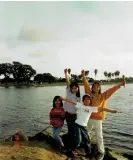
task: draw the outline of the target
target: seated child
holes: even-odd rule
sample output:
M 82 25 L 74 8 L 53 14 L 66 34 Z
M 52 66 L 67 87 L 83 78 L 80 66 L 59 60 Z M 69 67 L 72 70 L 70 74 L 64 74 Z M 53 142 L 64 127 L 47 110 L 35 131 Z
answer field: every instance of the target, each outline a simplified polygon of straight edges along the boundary
M 61 151 L 63 151 L 64 147 L 63 141 L 62 140 L 60 136 L 59 135 L 61 131 L 62 127 L 64 123 L 65 116 L 65 112 L 64 110 L 62 101 L 59 96 L 55 96 L 53 100 L 53 107 L 50 112 L 50 123 L 53 127 L 53 136 L 55 139 Z
M 81 139 L 84 143 L 84 147 L 86 154 L 87 157 L 89 157 L 91 152 L 91 148 L 90 139 L 88 135 L 87 126 L 87 124 L 92 112 L 105 111 L 113 113 L 117 113 L 117 111 L 112 109 L 107 108 L 99 107 L 90 106 L 91 100 L 91 99 L 90 95 L 87 94 L 82 97 L 83 104 L 77 102 L 72 100 L 61 97 L 60 98 L 60 99 L 70 103 L 75 104 L 75 106 L 77 109 L 77 118 L 74 125 L 74 129 L 75 133 L 73 139 L 72 154 L 74 157 L 74 152 L 78 145 L 79 146 L 81 142 Z

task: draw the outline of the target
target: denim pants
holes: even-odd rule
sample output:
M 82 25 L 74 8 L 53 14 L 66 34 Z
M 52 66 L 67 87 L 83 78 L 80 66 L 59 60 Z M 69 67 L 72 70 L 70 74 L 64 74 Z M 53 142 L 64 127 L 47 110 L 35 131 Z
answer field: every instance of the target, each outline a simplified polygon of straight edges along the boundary
M 59 147 L 63 147 L 64 145 L 62 140 L 59 134 L 60 134 L 62 127 L 57 127 L 59 128 L 53 128 L 53 136 L 55 139 Z
M 70 141 L 69 140 L 70 144 L 69 142 L 69 148 L 73 147 L 72 146 L 73 137 L 74 133 L 74 124 L 77 117 L 77 115 L 75 114 L 71 114 L 67 112 L 66 112 L 65 116 L 66 114 L 66 121 L 68 129 L 68 137 Z
M 74 129 L 75 133 L 73 137 L 73 150 L 75 150 L 77 146 L 79 146 L 82 140 L 83 144 L 84 142 L 84 147 L 86 154 L 89 154 L 90 152 L 91 143 L 90 145 L 90 139 L 88 135 L 87 127 L 79 125 L 80 124 L 74 123 Z

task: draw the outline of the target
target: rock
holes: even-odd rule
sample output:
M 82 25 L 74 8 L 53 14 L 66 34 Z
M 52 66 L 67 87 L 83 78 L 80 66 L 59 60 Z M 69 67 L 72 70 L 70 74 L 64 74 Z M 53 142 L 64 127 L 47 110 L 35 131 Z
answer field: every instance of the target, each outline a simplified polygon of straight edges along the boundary
M 128 160 L 133 160 L 133 155 L 123 154 L 124 157 L 128 158 Z
M 110 152 L 112 151 L 108 148 L 105 148 L 105 155 L 103 160 L 118 160 L 112 156 Z
M 22 132 L 20 131 L 16 133 L 10 137 L 4 140 L 7 142 L 8 141 L 28 141 L 28 137 Z
M 12 136 L 5 140 L 6 141 L 35 141 L 44 142 L 44 141 L 48 144 L 53 148 L 56 150 L 58 149 L 57 144 L 55 140 L 51 135 L 51 130 L 49 131 L 44 130 L 43 132 L 40 132 L 36 134 L 37 135 L 31 137 L 27 137 L 23 132 L 18 132 Z M 85 153 L 83 148 L 83 144 L 81 144 L 76 151 L 78 154 L 79 155 L 75 158 L 71 158 L 69 156 L 67 160 L 86 160 Z M 105 148 L 105 155 L 103 160 L 117 160 L 117 159 L 113 157 L 111 153 L 113 151 L 109 150 L 111 149 Z M 67 150 L 67 149 L 69 145 L 69 143 L 68 134 L 63 134 L 61 137 L 63 141 L 65 149 Z M 91 157 L 96 157 L 98 150 L 96 143 L 92 143 L 91 147 L 92 149 Z M 124 154 L 122 155 L 130 160 L 133 160 L 133 156 L 132 155 Z

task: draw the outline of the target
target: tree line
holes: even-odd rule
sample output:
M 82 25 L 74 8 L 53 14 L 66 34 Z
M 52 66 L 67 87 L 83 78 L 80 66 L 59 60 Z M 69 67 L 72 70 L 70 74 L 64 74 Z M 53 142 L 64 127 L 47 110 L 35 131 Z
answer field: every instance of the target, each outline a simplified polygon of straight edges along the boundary
M 51 73 L 39 73 L 37 74 L 36 70 L 32 68 L 32 66 L 25 64 L 23 64 L 19 62 L 13 62 L 12 64 L 10 63 L 1 63 L 0 66 L 0 76 L 3 75 L 4 77 L 5 78 L 1 79 L 1 83 L 21 83 L 26 83 L 24 84 L 33 83 L 40 83 L 38 84 L 45 83 L 50 83 L 65 82 L 66 80 L 65 78 L 59 77 L 61 78 L 53 76 Z M 120 71 L 116 71 L 113 73 L 105 71 L 103 74 L 104 74 L 105 78 L 104 80 L 100 80 L 104 82 L 110 81 L 112 82 L 117 81 L 121 81 L 121 77 L 119 77 L 120 75 Z M 71 70 L 69 67 L 68 71 L 70 79 L 70 81 L 76 81 L 80 83 L 81 82 L 82 84 L 82 77 L 80 73 L 77 75 L 78 74 L 73 74 L 72 75 Z M 94 72 L 95 77 L 94 78 L 90 77 L 88 78 L 89 74 L 89 70 L 86 70 L 85 73 L 86 77 L 87 77 L 90 82 L 94 82 L 96 80 L 98 72 L 98 69 L 95 69 Z M 127 78 L 126 80 L 129 82 L 133 82 L 133 78 L 131 77 Z

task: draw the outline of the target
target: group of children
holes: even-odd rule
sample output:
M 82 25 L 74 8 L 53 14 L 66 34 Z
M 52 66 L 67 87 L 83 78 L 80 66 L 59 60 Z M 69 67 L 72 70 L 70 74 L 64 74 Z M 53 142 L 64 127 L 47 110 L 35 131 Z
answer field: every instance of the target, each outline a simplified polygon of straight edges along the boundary
M 117 113 L 117 111 L 106 107 L 107 101 L 113 93 L 117 91 L 120 87 L 125 85 L 125 80 L 124 80 L 119 84 L 109 89 L 103 93 L 101 93 L 101 86 L 99 82 L 94 82 L 94 83 L 91 88 L 91 90 L 88 81 L 85 75 L 85 71 L 83 69 L 81 72 L 83 78 L 85 94 L 82 98 L 82 102 L 81 103 L 80 90 L 79 86 L 77 83 L 73 82 L 70 84 L 68 76 L 68 72 L 66 68 L 64 71 L 67 85 L 66 92 L 66 98 L 64 98 L 60 96 L 55 96 L 53 102 L 53 107 L 50 112 L 50 123 L 53 127 L 53 136 L 57 142 L 57 143 L 61 150 L 65 149 L 64 148 L 64 145 L 60 136 L 60 133 L 64 123 L 65 119 L 67 124 L 68 130 L 69 145 L 67 152 L 73 156 L 76 155 L 75 150 L 81 143 L 81 141 L 84 145 L 85 152 L 87 157 L 90 157 L 91 151 L 91 146 L 90 139 L 89 135 L 93 127 L 94 127 L 96 134 L 97 143 L 98 149 L 98 153 L 96 157 L 96 160 L 102 160 L 104 156 L 104 146 L 103 139 L 102 122 L 105 118 L 105 112 Z M 64 105 L 63 103 L 64 100 Z

